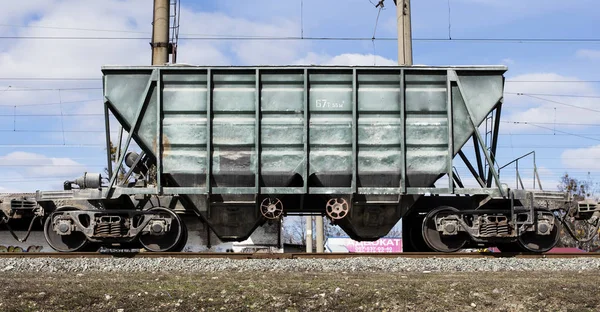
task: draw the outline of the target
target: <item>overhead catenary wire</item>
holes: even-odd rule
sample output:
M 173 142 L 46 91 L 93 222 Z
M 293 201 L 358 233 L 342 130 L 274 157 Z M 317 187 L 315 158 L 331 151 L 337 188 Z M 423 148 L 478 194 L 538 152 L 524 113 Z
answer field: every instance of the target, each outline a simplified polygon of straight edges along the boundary
M 592 127 L 596 126 L 600 126 L 600 122 L 599 124 L 593 123 L 578 123 L 558 122 L 551 122 L 553 123 L 547 122 L 539 122 L 523 121 L 507 120 L 509 121 L 504 120 L 506 121 L 500 121 L 505 123 L 524 124 L 528 124 L 526 123 L 532 124 L 545 125 L 543 124 L 556 125 L 577 126 L 588 126 Z
M 600 110 L 576 105 L 574 105 L 566 103 L 553 100 L 547 99 L 537 96 L 525 93 L 517 93 L 517 95 L 525 96 L 536 99 L 541 100 L 552 103 L 570 107 L 589 111 L 596 112 L 600 112 Z
M 40 106 L 62 105 L 67 104 L 76 104 L 89 102 L 100 101 L 104 100 L 99 98 L 97 99 L 77 100 L 77 101 L 57 102 L 43 103 L 23 104 L 0 104 L 0 108 L 2 106 L 7 106 L 11 107 L 15 106 L 19 107 Z
M 450 0 L 448 0 L 449 23 L 448 28 L 448 40 L 452 40 L 451 35 L 450 12 Z M 375 33 L 377 26 L 377 21 L 376 21 L 374 34 L 372 39 L 373 43 L 373 47 L 375 50 L 375 40 L 388 40 L 385 38 L 375 38 Z M 334 39 L 316 39 L 304 38 L 303 28 L 302 26 L 301 38 L 298 39 L 307 40 L 305 39 L 312 40 L 336 40 Z M 53 90 L 57 89 L 31 89 L 25 91 L 36 91 Z M 585 81 L 562 81 L 568 83 L 585 83 Z M 517 83 L 521 82 L 525 83 L 530 81 L 512 81 L 508 80 L 505 82 Z M 553 95 L 539 94 L 528 94 L 530 95 L 553 96 Z M 557 83 L 560 81 L 544 81 L 550 83 Z M 62 113 L 62 106 L 61 109 L 61 115 L 51 115 L 54 116 L 59 116 L 62 118 L 63 114 Z M 101 80 L 101 78 L 92 78 L 88 80 Z M 86 80 L 85 78 L 83 79 L 75 78 L 71 80 Z M 200 39 L 186 38 L 192 40 L 203 40 L 205 39 Z M 64 133 L 65 131 L 63 127 L 63 144 L 64 142 Z M 61 80 L 59 79 L 51 78 L 48 80 Z M 94 114 L 97 116 L 103 116 L 103 114 Z M 62 103 L 57 103 L 53 104 L 47 104 L 52 105 L 60 104 Z M 362 40 L 364 39 L 357 38 L 356 40 Z M 343 38 L 339 40 L 347 40 Z M 415 39 L 413 40 L 419 41 L 419 39 Z M 591 81 L 594 82 L 600 82 L 600 81 Z M 103 89 L 101 88 L 93 88 L 96 89 Z M 354 40 L 356 39 L 347 39 L 350 40 Z M 211 38 L 206 40 L 212 40 Z M 77 116 L 76 114 L 71 116 Z M 102 130 L 97 132 L 103 132 Z M 275 40 L 280 40 L 278 39 L 272 39 Z M 537 81 L 540 82 L 545 82 L 543 81 Z M 560 95 L 555 95 L 556 96 L 562 96 Z M 564 134 L 567 135 L 572 135 L 570 134 Z M 186 39 L 185 37 L 181 39 Z M 453 41 L 458 41 L 457 39 Z M 43 78 L 39 80 L 44 80 Z M 34 114 L 30 116 L 35 116 Z M 600 42 L 600 39 L 597 41 Z M 393 39 L 396 40 L 396 38 Z M 281 39 L 284 40 L 286 39 Z M 430 40 L 432 39 L 427 39 Z M 77 89 L 80 90 L 82 89 Z M 82 115 L 85 116 L 87 115 Z M 64 123 L 63 126 L 64 128 Z M 532 125 L 534 124 L 529 124 Z M 546 127 L 541 127 L 544 128 Z
M 83 87 L 61 88 L 35 88 L 21 87 L 17 87 L 20 89 L 12 88 L 4 92 L 21 92 L 42 91 L 73 91 L 92 90 L 101 90 L 104 88 L 98 87 Z
M 0 148 L 106 148 L 106 144 L 0 144 Z
M 7 27 L 30 28 L 48 29 L 63 30 L 85 31 L 102 32 L 126 33 L 146 34 L 150 33 L 146 31 L 123 30 L 111 29 L 86 28 L 72 27 L 58 27 L 54 26 L 36 25 L 26 25 L 4 24 L 0 24 L 0 27 Z
M 373 54 L 373 65 L 376 66 L 376 58 L 377 56 L 376 51 L 376 47 L 375 42 L 377 29 L 378 23 L 382 9 L 384 8 L 384 4 L 383 0 L 380 0 L 378 4 L 374 4 L 377 9 L 378 6 L 378 12 L 376 17 L 375 22 L 372 39 L 371 42 L 372 42 Z
M 18 129 L 14 130 L 10 129 L 0 129 L 0 132 L 19 133 L 73 133 L 105 133 L 105 130 L 51 130 L 40 130 Z M 110 133 L 118 133 L 118 131 L 110 131 Z
M 595 141 L 600 141 L 600 139 L 578 134 L 568 132 L 564 131 L 558 130 L 551 128 L 535 124 L 536 123 L 521 123 L 527 125 L 544 129 L 561 133 L 568 135 L 574 136 Z
M 600 38 L 451 38 L 413 38 L 413 41 L 428 42 L 469 42 L 492 43 L 496 42 L 513 43 L 600 43 Z M 216 35 L 212 36 L 199 36 L 179 37 L 179 40 L 218 41 L 244 40 L 253 41 L 259 40 L 270 41 L 293 41 L 297 40 L 318 41 L 369 41 L 373 38 L 363 37 L 309 37 L 287 36 L 265 36 Z M 97 37 L 75 36 L 0 36 L 1 40 L 103 40 L 151 40 L 151 37 Z M 397 37 L 381 37 L 374 39 L 381 41 L 397 41 Z
M 451 40 L 452 40 L 451 31 L 451 5 L 450 0 L 447 1 L 448 7 L 448 39 Z
M 38 77 L 0 77 L 0 80 L 17 81 L 102 81 L 102 77 Z M 509 83 L 600 83 L 600 79 L 582 80 L 516 80 L 508 79 L 504 82 Z M 60 88 L 58 89 L 65 90 L 64 88 Z
M 199 40 L 228 39 L 236 40 L 241 38 L 245 39 L 302 40 L 369 40 L 365 38 L 324 37 L 304 37 L 304 1 L 300 0 L 301 28 L 301 33 L 300 37 L 255 36 L 244 35 L 240 35 L 193 33 L 181 34 L 179 35 L 188 36 L 182 39 Z M 586 42 L 600 42 L 600 38 L 465 38 L 459 39 L 451 37 L 451 2 L 448 0 L 448 38 L 413 38 L 413 40 L 422 41 L 434 40 L 435 41 L 505 41 L 528 42 L 575 42 L 579 41 Z M 143 31 L 116 29 L 82 28 L 80 27 L 62 27 L 39 25 L 30 25 L 0 24 L 0 27 L 8 27 L 31 28 L 81 31 L 104 32 L 122 33 L 143 34 L 150 36 L 152 32 Z M 0 38 L 8 39 L 15 38 L 25 38 L 56 39 L 60 38 L 71 39 L 83 38 L 88 39 L 127 39 L 150 40 L 150 37 L 79 37 L 47 36 L 0 36 Z M 379 40 L 398 40 L 394 37 L 376 38 Z M 378 5 L 369 0 L 376 8 Z M 380 3 L 384 1 L 379 0 Z
M 539 93 L 535 93 L 515 92 L 503 92 L 506 94 L 516 95 L 535 96 L 539 96 L 560 97 L 564 97 L 585 98 L 600 98 L 600 95 L 586 95 L 566 94 L 557 94 Z
M 0 167 L 50 167 L 48 166 L 55 167 L 99 167 L 107 165 L 105 164 L 12 164 L 8 163 L 10 164 L 0 164 Z

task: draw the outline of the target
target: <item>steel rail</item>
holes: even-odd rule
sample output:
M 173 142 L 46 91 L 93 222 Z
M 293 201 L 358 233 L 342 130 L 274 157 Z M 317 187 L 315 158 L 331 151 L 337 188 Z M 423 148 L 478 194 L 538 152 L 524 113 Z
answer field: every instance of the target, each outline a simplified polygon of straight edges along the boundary
M 50 252 L 6 252 L 0 254 L 0 258 L 197 258 L 199 259 L 204 258 L 243 259 L 331 259 L 362 258 L 368 257 L 379 258 L 593 258 L 600 257 L 600 253 L 500 253 L 488 252 L 454 253 L 414 252 L 398 253 L 219 253 L 197 252 L 72 252 L 68 253 Z

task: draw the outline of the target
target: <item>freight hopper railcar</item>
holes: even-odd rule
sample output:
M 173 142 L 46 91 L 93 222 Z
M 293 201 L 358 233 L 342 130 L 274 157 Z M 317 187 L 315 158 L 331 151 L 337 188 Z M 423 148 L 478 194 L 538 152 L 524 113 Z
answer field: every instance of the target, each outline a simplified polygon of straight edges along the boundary
M 497 135 L 489 147 L 477 129 L 487 116 L 495 112 L 495 134 L 498 129 L 506 66 L 424 67 L 204 67 L 175 65 L 134 67 L 108 66 L 102 68 L 106 119 L 109 176 L 104 182 L 99 174 L 87 174 L 78 180 L 66 182 L 64 191 L 37 192 L 35 199 L 15 201 L 3 209 L 7 216 L 31 213 L 45 216 L 44 231 L 50 246 L 61 251 L 77 251 L 88 242 L 113 243 L 139 242 L 149 250 L 175 250 L 185 242 L 184 227 L 178 212 L 194 212 L 223 242 L 244 240 L 260 225 L 288 214 L 325 214 L 355 240 L 375 240 L 385 235 L 402 217 L 405 251 L 454 251 L 470 246 L 500 246 L 505 250 L 547 251 L 556 244 L 561 226 L 552 211 L 567 204 L 566 194 L 510 189 L 499 181 L 494 160 Z M 480 187 L 466 189 L 453 170 L 454 157 L 458 155 L 466 163 Z M 110 145 L 110 111 L 126 134 L 116 144 Z M 477 165 L 471 165 L 461 148 L 472 138 L 477 156 Z M 433 185 L 446 175 L 449 182 L 442 187 Z M 115 155 L 115 166 L 111 165 L 111 147 Z

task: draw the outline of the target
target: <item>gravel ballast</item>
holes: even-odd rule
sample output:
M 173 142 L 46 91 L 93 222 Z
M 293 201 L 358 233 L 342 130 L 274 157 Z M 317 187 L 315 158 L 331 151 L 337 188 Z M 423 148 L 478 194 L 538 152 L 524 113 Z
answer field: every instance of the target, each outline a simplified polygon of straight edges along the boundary
M 251 271 L 274 272 L 338 272 L 342 273 L 361 272 L 412 272 L 419 273 L 442 272 L 472 272 L 551 271 L 557 272 L 572 271 L 596 271 L 600 269 L 600 258 L 529 259 L 517 258 L 482 259 L 462 258 L 373 258 L 362 257 L 358 258 L 336 259 L 255 259 L 242 260 L 214 258 L 210 259 L 170 258 L 70 258 L 66 259 L 52 258 L 6 258 L 0 259 L 0 272 L 41 272 L 45 273 L 78 272 L 197 272 L 247 272 Z

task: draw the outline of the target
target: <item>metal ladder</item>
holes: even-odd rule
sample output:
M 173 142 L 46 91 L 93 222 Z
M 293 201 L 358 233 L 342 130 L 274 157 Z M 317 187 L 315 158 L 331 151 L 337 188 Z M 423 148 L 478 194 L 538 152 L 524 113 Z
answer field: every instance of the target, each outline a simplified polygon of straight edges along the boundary
M 171 49 L 170 53 L 172 54 L 171 64 L 175 64 L 177 61 L 177 47 L 180 25 L 180 8 L 181 0 L 170 0 L 170 19 L 169 26 L 170 24 L 169 46 Z

